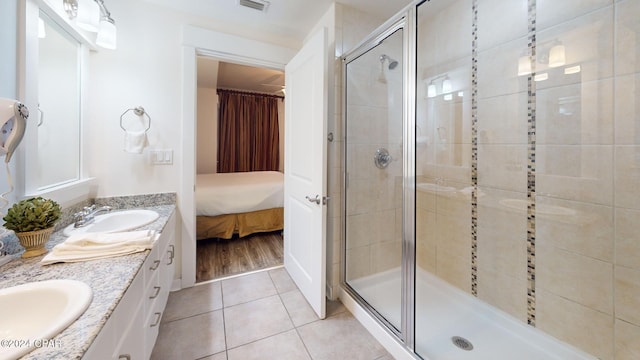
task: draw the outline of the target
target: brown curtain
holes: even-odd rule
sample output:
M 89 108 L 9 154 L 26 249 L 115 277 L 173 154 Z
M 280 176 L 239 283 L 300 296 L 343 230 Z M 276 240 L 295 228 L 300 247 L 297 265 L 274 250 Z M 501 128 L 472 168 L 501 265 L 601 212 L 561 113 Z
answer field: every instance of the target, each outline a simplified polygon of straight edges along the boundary
M 279 137 L 278 114 L 278 100 L 280 96 L 267 95 L 218 89 L 219 101 L 218 132 L 218 173 L 233 172 L 262 171 L 277 171 L 279 167 Z

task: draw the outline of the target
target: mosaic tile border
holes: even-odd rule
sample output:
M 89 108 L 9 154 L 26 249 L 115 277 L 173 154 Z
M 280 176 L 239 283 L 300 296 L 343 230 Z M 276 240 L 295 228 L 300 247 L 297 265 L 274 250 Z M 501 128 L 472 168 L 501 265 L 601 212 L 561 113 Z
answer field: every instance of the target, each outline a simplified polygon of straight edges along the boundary
M 478 114 L 477 110 L 478 98 L 478 70 L 477 66 L 478 60 L 478 0 L 472 0 L 472 72 L 471 95 L 471 137 L 472 141 L 471 156 L 471 183 L 473 190 L 471 194 L 471 294 L 478 297 L 478 287 L 477 266 L 478 258 L 477 254 L 478 244 L 477 230 L 478 226 L 478 150 Z
M 528 77 L 528 120 L 527 173 L 527 197 L 528 201 L 527 214 L 527 323 L 532 326 L 535 326 L 536 318 L 536 294 L 535 281 L 536 259 L 535 248 L 536 238 L 535 217 L 536 213 L 535 204 L 536 176 L 536 87 L 534 79 L 536 71 L 535 67 L 536 61 L 536 0 L 528 0 L 528 45 L 531 67 L 531 73 Z

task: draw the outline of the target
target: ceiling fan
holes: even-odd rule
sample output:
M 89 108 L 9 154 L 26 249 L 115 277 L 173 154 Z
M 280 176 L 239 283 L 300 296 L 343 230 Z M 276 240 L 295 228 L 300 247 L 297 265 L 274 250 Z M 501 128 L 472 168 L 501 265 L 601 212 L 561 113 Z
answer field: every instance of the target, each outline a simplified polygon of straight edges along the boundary
M 264 83 L 259 84 L 262 86 L 269 87 L 275 87 L 280 88 L 272 93 L 272 94 L 276 94 L 281 93 L 286 96 L 285 87 L 280 79 L 284 75 L 282 74 L 276 74 L 264 80 Z M 275 84 L 273 83 L 276 82 Z

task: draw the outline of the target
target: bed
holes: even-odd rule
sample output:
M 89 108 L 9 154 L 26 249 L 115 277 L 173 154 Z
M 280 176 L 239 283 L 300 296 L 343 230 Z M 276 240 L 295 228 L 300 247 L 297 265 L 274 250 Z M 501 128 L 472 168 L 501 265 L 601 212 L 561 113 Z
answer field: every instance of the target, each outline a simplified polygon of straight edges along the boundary
M 215 174 L 197 174 L 195 195 L 196 203 L 196 236 L 197 240 L 213 238 L 231 239 L 235 233 L 242 237 L 255 233 L 282 230 L 284 219 L 283 209 L 284 203 L 284 193 L 283 174 L 276 171 L 260 171 L 256 172 L 223 173 Z

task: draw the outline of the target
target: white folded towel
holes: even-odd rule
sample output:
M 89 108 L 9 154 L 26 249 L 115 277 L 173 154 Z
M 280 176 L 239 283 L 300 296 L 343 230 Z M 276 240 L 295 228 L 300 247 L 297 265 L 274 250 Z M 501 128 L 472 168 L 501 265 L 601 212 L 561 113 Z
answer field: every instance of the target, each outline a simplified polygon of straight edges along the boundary
M 144 251 L 152 248 L 153 244 L 157 239 L 159 234 L 152 230 L 137 231 L 113 233 L 88 233 L 72 235 L 62 243 L 55 246 L 40 262 L 44 265 L 60 262 L 74 262 L 105 258 L 129 254 Z
M 136 153 L 140 154 L 143 150 L 147 143 L 146 131 L 125 131 L 124 151 L 131 153 Z

